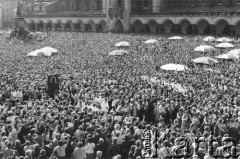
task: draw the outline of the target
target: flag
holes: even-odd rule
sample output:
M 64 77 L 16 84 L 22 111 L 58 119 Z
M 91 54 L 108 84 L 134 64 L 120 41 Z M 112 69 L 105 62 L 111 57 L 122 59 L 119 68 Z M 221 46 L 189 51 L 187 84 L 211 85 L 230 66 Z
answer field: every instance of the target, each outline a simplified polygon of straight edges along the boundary
M 54 74 L 56 75 L 49 75 L 48 78 L 48 93 L 50 97 L 54 99 L 54 98 L 59 91 L 60 81 L 60 75 L 58 74 Z

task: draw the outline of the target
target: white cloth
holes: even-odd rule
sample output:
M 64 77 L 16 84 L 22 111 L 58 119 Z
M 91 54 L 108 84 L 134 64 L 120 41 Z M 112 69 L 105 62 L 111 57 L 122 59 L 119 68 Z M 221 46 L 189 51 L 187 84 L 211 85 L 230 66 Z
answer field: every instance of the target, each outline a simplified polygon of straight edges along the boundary
M 91 154 L 89 153 L 94 153 L 94 151 L 95 147 L 96 147 L 94 143 L 87 143 L 86 148 L 86 153 Z
M 75 148 L 73 155 L 73 159 L 86 159 L 86 153 L 85 149 L 81 148 Z
M 57 156 L 60 157 L 65 157 L 66 153 L 65 155 L 65 150 L 67 146 L 67 144 L 62 145 L 64 146 L 60 146 L 54 147 L 56 148 L 53 150 L 57 152 Z

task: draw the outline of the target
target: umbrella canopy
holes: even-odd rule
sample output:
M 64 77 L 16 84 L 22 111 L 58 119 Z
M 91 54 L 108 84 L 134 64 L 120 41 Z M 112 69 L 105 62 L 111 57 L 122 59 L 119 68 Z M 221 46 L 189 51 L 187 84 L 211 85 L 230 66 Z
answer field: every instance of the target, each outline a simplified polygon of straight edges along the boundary
M 175 64 L 167 64 L 162 66 L 161 65 L 161 69 L 165 70 L 180 71 L 184 71 L 188 69 L 185 65 Z
M 224 42 L 229 43 L 227 42 L 232 42 L 234 40 L 224 37 L 222 38 L 220 38 L 215 41 L 222 42 Z
M 208 45 L 203 45 L 201 46 L 200 46 L 194 49 L 194 51 L 201 52 L 212 52 L 217 50 L 213 47 Z
M 232 54 L 223 54 L 216 57 L 219 59 L 238 59 L 239 57 L 240 56 L 236 56 Z
M 58 50 L 50 47 L 44 47 L 44 48 L 36 50 L 28 54 L 27 56 L 51 56 L 56 53 L 58 53 Z
M 129 42 L 123 41 L 122 42 L 116 43 L 115 46 L 118 47 L 127 47 L 131 46 Z
M 155 39 L 150 39 L 144 42 L 146 44 L 154 44 L 159 42 Z
M 191 61 L 193 61 L 195 63 L 209 64 L 207 65 L 212 64 L 218 63 L 218 61 L 212 58 L 208 57 L 199 57 L 201 58 L 197 58 Z
M 204 38 L 203 41 L 216 41 L 216 38 L 211 36 Z
M 240 49 L 235 49 L 230 51 L 226 54 L 240 55 Z
M 50 47 L 45 47 L 40 50 L 46 54 L 46 55 L 51 56 L 54 54 L 58 53 L 59 51 L 57 49 Z
M 217 45 L 214 47 L 223 48 L 229 48 L 234 47 L 234 45 L 230 43 L 221 43 Z
M 115 50 L 111 52 L 107 55 L 114 56 L 121 56 L 126 55 L 129 53 L 127 51 L 123 50 Z
M 183 38 L 179 36 L 174 36 L 167 39 L 171 40 L 183 40 Z
M 42 56 L 40 55 L 45 54 L 39 49 L 37 50 L 36 50 L 32 52 L 31 52 L 26 56 L 33 56 L 31 57 Z

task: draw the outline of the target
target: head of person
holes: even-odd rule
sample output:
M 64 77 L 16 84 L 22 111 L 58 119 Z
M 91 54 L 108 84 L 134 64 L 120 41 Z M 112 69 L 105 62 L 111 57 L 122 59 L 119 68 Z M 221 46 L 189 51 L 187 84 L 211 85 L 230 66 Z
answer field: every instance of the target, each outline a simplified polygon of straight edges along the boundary
M 102 151 L 97 151 L 96 156 L 97 154 L 97 157 L 101 158 L 102 156 Z
M 85 145 L 81 142 L 80 142 L 77 144 L 78 148 L 81 148 Z

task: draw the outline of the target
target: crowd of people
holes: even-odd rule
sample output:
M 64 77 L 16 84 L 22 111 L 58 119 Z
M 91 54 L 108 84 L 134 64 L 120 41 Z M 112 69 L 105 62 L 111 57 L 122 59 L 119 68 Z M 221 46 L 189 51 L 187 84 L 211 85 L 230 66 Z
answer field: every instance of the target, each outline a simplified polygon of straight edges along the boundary
M 221 61 L 214 65 L 198 65 L 191 62 L 194 58 L 205 56 L 214 57 L 230 50 L 221 48 L 212 53 L 204 53 L 194 52 L 194 48 L 203 44 L 215 46 L 216 42 L 203 42 L 203 36 L 183 36 L 183 40 L 170 41 L 166 35 L 145 35 L 101 33 L 68 33 L 55 32 L 44 35 L 44 39 L 25 42 L 11 39 L 7 40 L 4 33 L 0 37 L 0 72 L 0 106 L 0 149 L 0 159 L 110 159 L 177 158 L 211 159 L 216 155 L 220 158 L 225 158 L 224 154 L 232 152 L 238 153 L 238 147 L 240 135 L 240 114 L 239 73 L 240 65 L 238 61 Z M 48 76 L 54 74 L 61 74 L 60 92 L 53 98 L 49 98 L 47 83 Z M 27 57 L 27 53 L 46 46 L 50 46 L 59 50 L 59 54 L 49 57 Z M 127 41 L 132 45 L 125 49 L 130 53 L 125 56 L 109 56 L 108 53 L 116 49 L 115 44 L 121 41 Z M 180 72 L 161 70 L 160 66 L 170 63 L 186 64 L 190 69 Z M 144 44 L 144 40 L 156 39 L 160 42 L 156 44 Z M 236 142 L 222 142 L 223 137 L 231 137 Z M 151 152 L 150 154 L 146 142 L 147 135 L 149 139 Z M 172 87 L 172 84 L 180 85 L 184 91 Z M 199 138 L 204 138 L 206 142 L 197 143 Z M 235 48 L 239 48 L 239 42 L 235 40 Z M 210 139 L 217 139 L 213 143 L 209 144 Z M 230 146 L 230 150 L 225 150 L 225 146 Z M 237 157 L 231 153 L 233 159 Z M 184 148 L 180 147 L 185 144 Z

